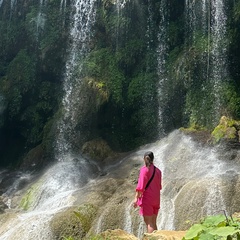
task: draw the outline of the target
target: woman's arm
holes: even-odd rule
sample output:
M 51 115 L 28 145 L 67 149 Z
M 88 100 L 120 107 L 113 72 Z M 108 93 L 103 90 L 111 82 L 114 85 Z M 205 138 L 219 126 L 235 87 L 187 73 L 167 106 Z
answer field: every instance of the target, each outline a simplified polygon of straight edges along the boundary
M 136 191 L 136 192 L 133 204 L 134 208 L 135 208 L 138 206 L 137 201 L 138 203 L 138 198 L 141 198 L 142 196 L 142 192 L 138 191 Z

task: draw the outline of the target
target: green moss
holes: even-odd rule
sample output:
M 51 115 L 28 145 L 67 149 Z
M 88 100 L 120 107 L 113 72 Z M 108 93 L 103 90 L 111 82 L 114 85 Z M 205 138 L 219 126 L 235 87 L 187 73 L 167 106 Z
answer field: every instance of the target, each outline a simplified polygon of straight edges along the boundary
M 37 194 L 39 190 L 40 184 L 41 183 L 37 183 L 33 184 L 23 197 L 20 202 L 20 203 L 19 207 L 25 210 L 29 210 L 32 206 L 33 208 L 34 202 L 35 204 L 38 196 Z
M 238 140 L 239 137 L 237 133 L 240 129 L 240 126 L 239 121 L 223 116 L 220 121 L 219 125 L 213 130 L 211 134 L 213 139 L 213 142 L 216 143 L 220 142 L 222 139 L 233 140 Z
M 89 231 L 92 225 L 92 223 L 95 218 L 97 212 L 97 208 L 94 205 L 90 204 L 84 204 L 77 208 L 75 207 L 70 208 L 63 212 L 61 212 L 55 215 L 50 224 L 52 231 L 56 238 L 60 240 L 65 239 L 84 239 L 86 235 Z
M 207 129 L 203 126 L 196 124 L 191 124 L 190 127 L 186 128 L 182 127 L 178 130 L 185 132 L 186 133 L 190 133 L 198 131 L 206 131 Z
M 223 138 L 224 138 L 226 130 L 226 129 L 225 127 L 220 125 L 221 126 L 218 126 L 214 129 L 212 133 L 212 137 L 214 138 L 214 142 L 216 143 L 218 142 Z
M 80 208 L 76 211 L 74 211 L 75 216 L 79 219 L 80 222 L 84 233 L 87 234 L 90 229 L 92 225 L 93 219 L 94 221 L 94 216 L 96 216 L 96 214 L 97 210 L 95 206 L 91 204 L 84 204 L 83 206 L 79 207 Z

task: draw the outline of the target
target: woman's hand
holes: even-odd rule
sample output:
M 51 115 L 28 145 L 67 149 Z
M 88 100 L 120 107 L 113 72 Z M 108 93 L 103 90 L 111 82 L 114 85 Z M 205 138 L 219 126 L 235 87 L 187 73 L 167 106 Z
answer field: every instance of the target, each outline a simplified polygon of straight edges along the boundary
M 136 208 L 138 206 L 137 201 L 138 203 L 138 199 L 136 198 L 135 198 L 133 203 L 133 207 Z
M 138 191 L 136 191 L 135 198 L 134 199 L 133 206 L 135 209 L 138 205 L 138 198 L 141 198 L 142 196 L 142 192 Z

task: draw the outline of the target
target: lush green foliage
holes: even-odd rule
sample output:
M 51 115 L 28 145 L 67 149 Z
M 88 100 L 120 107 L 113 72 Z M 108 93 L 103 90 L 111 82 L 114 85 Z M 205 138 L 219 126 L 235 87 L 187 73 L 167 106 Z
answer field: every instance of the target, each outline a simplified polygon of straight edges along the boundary
M 218 239 L 225 240 L 236 240 L 240 239 L 240 224 L 239 219 L 231 218 L 229 218 L 223 215 L 218 215 L 214 216 L 210 216 L 205 218 L 202 222 L 198 224 L 194 224 L 187 232 L 183 240 L 214 240 Z
M 226 75 L 218 74 L 217 79 L 213 79 L 213 71 L 211 67 L 214 63 L 214 37 L 211 33 L 211 22 L 209 18 L 195 19 L 197 24 L 193 27 L 190 22 L 186 22 L 186 9 L 184 0 L 162 1 L 126 1 L 123 8 L 112 0 L 104 0 L 97 3 L 96 22 L 92 31 L 93 37 L 89 43 L 90 54 L 84 61 L 83 70 L 79 76 L 90 80 L 89 88 L 97 89 L 94 98 L 99 102 L 94 114 L 97 120 L 89 121 L 81 128 L 87 128 L 92 130 L 83 139 L 89 139 L 100 136 L 109 142 L 112 147 L 118 150 L 129 150 L 154 139 L 160 136 L 160 132 L 166 133 L 178 127 L 200 126 L 213 130 L 222 115 L 230 116 L 236 119 L 240 119 L 240 44 L 240 1 L 229 2 L 224 1 L 227 18 L 226 34 L 218 43 L 220 49 L 225 49 Z M 67 57 L 67 49 L 71 24 L 71 14 L 75 13 L 69 0 L 65 8 L 61 10 L 59 0 L 51 0 L 46 4 L 42 4 L 41 9 L 39 2 L 30 2 L 22 4 L 22 0 L 17 2 L 12 10 L 8 1 L 4 1 L 0 9 L 0 84 L 0 96 L 4 103 L 0 125 L 3 156 L 2 160 L 6 166 L 9 159 L 17 161 L 19 156 L 38 144 L 42 144 L 47 154 L 52 151 L 52 145 L 55 132 L 53 128 L 59 116 L 56 112 L 61 112 L 61 101 L 63 93 L 62 78 Z M 163 40 L 160 35 L 164 33 L 165 55 L 163 59 L 158 57 L 162 53 L 159 47 Z M 211 6 L 207 4 L 206 11 L 210 10 Z M 165 69 L 158 69 L 162 63 Z M 17 148 L 14 152 L 11 148 L 11 145 Z M 159 14 L 162 10 L 164 4 L 164 14 Z M 210 16 L 210 12 L 206 12 L 206 16 Z M 196 17 L 202 13 L 196 12 Z M 216 90 L 216 81 L 219 85 Z
M 10 5 L 3 3 L 1 10 L 5 10 L 1 12 L 0 27 L 1 36 L 0 41 L 0 92 L 4 99 L 5 106 L 1 123 L 3 131 L 0 137 L 1 138 L 2 164 L 8 165 L 14 159 L 15 163 L 23 152 L 23 149 L 27 150 L 42 142 L 43 138 L 43 130 L 46 123 L 57 109 L 58 94 L 61 85 L 55 81 L 60 77 L 64 50 L 61 46 L 66 40 L 63 29 L 64 20 L 63 15 L 56 7 L 59 6 L 58 1 L 50 1 L 47 8 L 43 7 L 41 16 L 38 3 L 29 3 L 23 7 L 19 1 L 16 5 L 18 16 L 15 10 L 10 10 Z M 11 147 L 13 144 L 16 148 L 15 152 Z M 18 149 L 22 149 L 20 153 Z

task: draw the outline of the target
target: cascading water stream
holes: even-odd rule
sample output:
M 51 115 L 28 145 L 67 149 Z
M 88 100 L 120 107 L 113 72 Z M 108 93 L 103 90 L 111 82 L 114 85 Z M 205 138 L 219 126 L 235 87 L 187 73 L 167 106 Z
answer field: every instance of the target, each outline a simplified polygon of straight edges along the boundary
M 61 0 L 60 5 L 60 12 L 64 12 L 66 9 L 66 0 Z
M 75 128 L 76 127 L 79 114 L 79 104 L 81 104 L 81 97 L 85 97 L 79 95 L 79 90 L 81 87 L 81 79 L 77 78 L 76 72 L 81 72 L 82 62 L 88 51 L 88 44 L 90 40 L 91 34 L 91 29 L 92 25 L 95 21 L 95 12 L 96 10 L 94 6 L 95 0 L 92 0 L 88 2 L 81 0 L 76 0 L 74 3 L 74 12 L 72 15 L 73 20 L 70 35 L 69 55 L 65 67 L 64 82 L 63 86 L 64 90 L 64 96 L 62 101 L 63 109 L 63 115 L 62 119 L 58 122 L 58 129 L 59 133 L 56 142 L 55 153 L 56 151 L 56 159 L 60 160 L 64 160 L 66 154 L 70 152 L 72 148 L 71 141 L 76 137 Z
M 12 11 L 14 7 L 17 2 L 17 0 L 11 0 L 11 9 Z
M 223 182 L 224 178 L 228 179 L 232 171 L 237 171 L 228 161 L 220 160 L 216 149 L 216 151 L 206 148 L 198 148 L 190 138 L 184 136 L 178 143 L 173 139 L 170 138 L 177 135 L 171 135 L 169 140 L 169 144 L 157 160 L 159 164 L 159 160 L 163 161 L 163 174 L 164 188 L 162 192 L 162 208 L 159 219 L 159 227 L 162 229 L 174 230 L 176 222 L 183 221 L 185 215 L 185 220 L 191 219 L 191 214 L 195 214 L 199 219 L 207 215 L 220 214 L 222 210 L 226 210 L 228 212 L 230 209 L 224 197 Z M 192 209 L 196 203 L 197 204 L 196 209 Z M 189 204 L 185 204 L 187 200 Z
M 116 1 L 117 15 L 117 22 L 116 37 L 116 50 L 118 50 L 119 40 L 120 35 L 119 32 L 121 17 L 122 13 L 122 9 L 124 8 L 126 4 L 126 0 L 118 0 Z
M 214 113 L 212 118 L 207 120 L 212 125 L 216 124 L 221 116 L 221 112 L 222 104 L 221 100 L 222 92 L 222 87 L 227 80 L 228 74 L 227 58 L 226 25 L 227 21 L 226 8 L 227 7 L 225 1 L 221 0 L 220 1 L 214 0 L 209 1 L 203 0 L 199 1 L 191 0 L 185 0 L 185 12 L 186 34 L 185 38 L 186 54 L 190 53 L 192 56 L 192 64 L 194 64 L 194 71 L 198 73 L 191 77 L 196 78 L 196 82 L 203 82 L 199 86 L 199 90 L 203 96 L 199 107 L 205 110 L 206 104 L 209 104 L 209 96 L 211 92 L 211 99 L 212 103 L 211 108 Z M 204 47 L 206 50 L 199 53 L 194 53 L 195 48 L 200 50 Z M 188 81 L 195 81 L 192 79 L 188 79 Z M 198 109 L 194 110 L 198 112 Z
M 63 116 L 58 125 L 59 133 L 56 142 L 56 157 L 59 161 L 49 168 L 45 173 L 31 188 L 25 197 L 27 204 L 28 213 L 22 214 L 6 227 L 3 231 L 0 227 L 0 233 L 4 232 L 0 237 L 1 240 L 10 239 L 16 239 L 16 237 L 21 236 L 21 239 L 52 239 L 49 227 L 49 222 L 54 215 L 62 209 L 72 205 L 75 199 L 72 195 L 76 189 L 79 189 L 89 182 L 90 179 L 98 170 L 95 165 L 78 156 L 74 156 L 71 152 L 71 139 L 75 137 L 73 133 L 76 125 L 76 117 L 78 109 L 78 105 L 79 99 L 78 90 L 81 86 L 81 80 L 75 78 L 76 67 L 81 70 L 82 61 L 88 52 L 88 45 L 91 35 L 91 27 L 95 20 L 95 13 L 94 0 L 91 1 L 77 0 L 73 2 L 72 25 L 70 33 L 69 56 L 66 63 L 64 79 L 64 90 L 65 94 L 63 100 Z M 6 199 L 11 199 L 12 193 L 17 191 L 18 179 L 12 185 L 16 188 L 9 187 L 9 191 L 5 193 Z M 47 5 L 47 0 L 41 0 L 39 7 L 40 11 L 38 16 L 42 16 L 42 9 Z M 60 6 L 64 7 L 67 1 L 62 1 Z M 28 194 L 30 194 L 32 198 L 29 203 Z
M 74 3 L 74 11 L 72 15 L 73 22 L 70 34 L 69 55 L 66 64 L 65 69 L 63 89 L 64 89 L 64 96 L 62 101 L 63 109 L 63 115 L 62 119 L 58 122 L 58 130 L 59 132 L 56 141 L 56 145 L 55 149 L 56 155 L 56 159 L 60 160 L 64 160 L 66 154 L 70 152 L 72 147 L 71 144 L 71 140 L 76 136 L 74 128 L 76 127 L 78 116 L 79 105 L 81 96 L 78 95 L 79 91 L 79 88 L 81 88 L 81 79 L 76 78 L 75 74 L 77 70 L 76 67 L 78 67 L 78 71 L 81 72 L 82 62 L 88 51 L 88 45 L 91 35 L 91 28 L 95 20 L 95 9 L 94 5 L 95 1 L 93 0 L 86 2 L 82 0 L 76 0 Z
M 46 17 L 44 13 L 44 8 L 48 7 L 47 6 L 47 0 L 40 0 L 39 7 L 38 16 L 37 14 L 36 23 L 36 27 L 37 29 L 36 34 L 38 38 L 39 35 L 41 30 L 43 30 L 45 26 L 46 19 L 45 19 Z
M 227 51 L 226 42 L 224 42 L 226 38 L 226 25 L 227 19 L 225 11 L 226 7 L 223 0 L 212 0 L 212 11 L 211 15 L 212 19 L 211 31 L 212 37 L 212 51 L 211 49 L 212 60 L 211 79 L 213 87 L 213 91 L 212 92 L 214 96 L 215 108 L 214 116 L 218 119 L 221 117 L 221 98 L 220 98 L 222 90 L 222 86 L 225 81 L 227 81 L 228 74 L 227 65 Z
M 157 58 L 158 66 L 157 71 L 159 79 L 158 90 L 159 107 L 158 116 L 159 120 L 157 121 L 159 122 L 158 127 L 158 134 L 159 136 L 163 136 L 164 132 L 163 119 L 163 110 L 165 95 L 166 94 L 163 90 L 167 80 L 166 60 L 168 52 L 167 30 L 168 24 L 168 2 L 167 0 L 163 0 L 160 4 L 160 10 L 159 14 L 161 17 L 161 19 L 159 24 L 158 41 L 159 42 L 157 50 Z
M 49 227 L 49 222 L 55 214 L 63 209 L 72 205 L 76 196 L 74 192 L 76 188 L 80 194 L 90 205 L 92 201 L 99 200 L 101 208 L 92 229 L 98 233 L 107 230 L 112 223 L 111 218 L 113 211 L 119 214 L 112 219 L 119 218 L 121 228 L 128 232 L 133 233 L 140 238 L 145 230 L 143 220 L 138 214 L 138 210 L 131 208 L 134 197 L 135 186 L 132 182 L 130 175 L 135 171 L 136 177 L 140 167 L 143 163 L 142 157 L 145 151 L 153 151 L 155 156 L 155 165 L 161 169 L 163 174 L 163 188 L 161 192 L 161 208 L 158 219 L 158 228 L 166 230 L 181 230 L 184 223 L 188 220 L 194 222 L 209 214 L 218 214 L 224 211 L 231 214 L 238 209 L 239 203 L 236 186 L 240 186 L 239 165 L 236 161 L 228 157 L 237 154 L 229 152 L 226 156 L 217 148 L 207 148 L 197 144 L 189 137 L 176 130 L 168 136 L 154 143 L 149 144 L 117 161 L 107 166 L 104 170 L 107 174 L 89 182 L 89 178 L 92 174 L 93 168 L 85 159 L 70 161 L 62 161 L 49 168 L 37 182 L 31 185 L 28 193 L 34 198 L 28 203 L 31 211 L 19 215 L 8 223 L 0 227 L 0 240 L 14 240 L 19 234 L 26 240 L 41 239 L 48 240 L 52 239 Z M 92 191 L 93 195 L 87 196 L 88 191 Z M 127 185 L 122 185 L 124 180 Z M 103 196 L 107 197 L 101 200 Z

